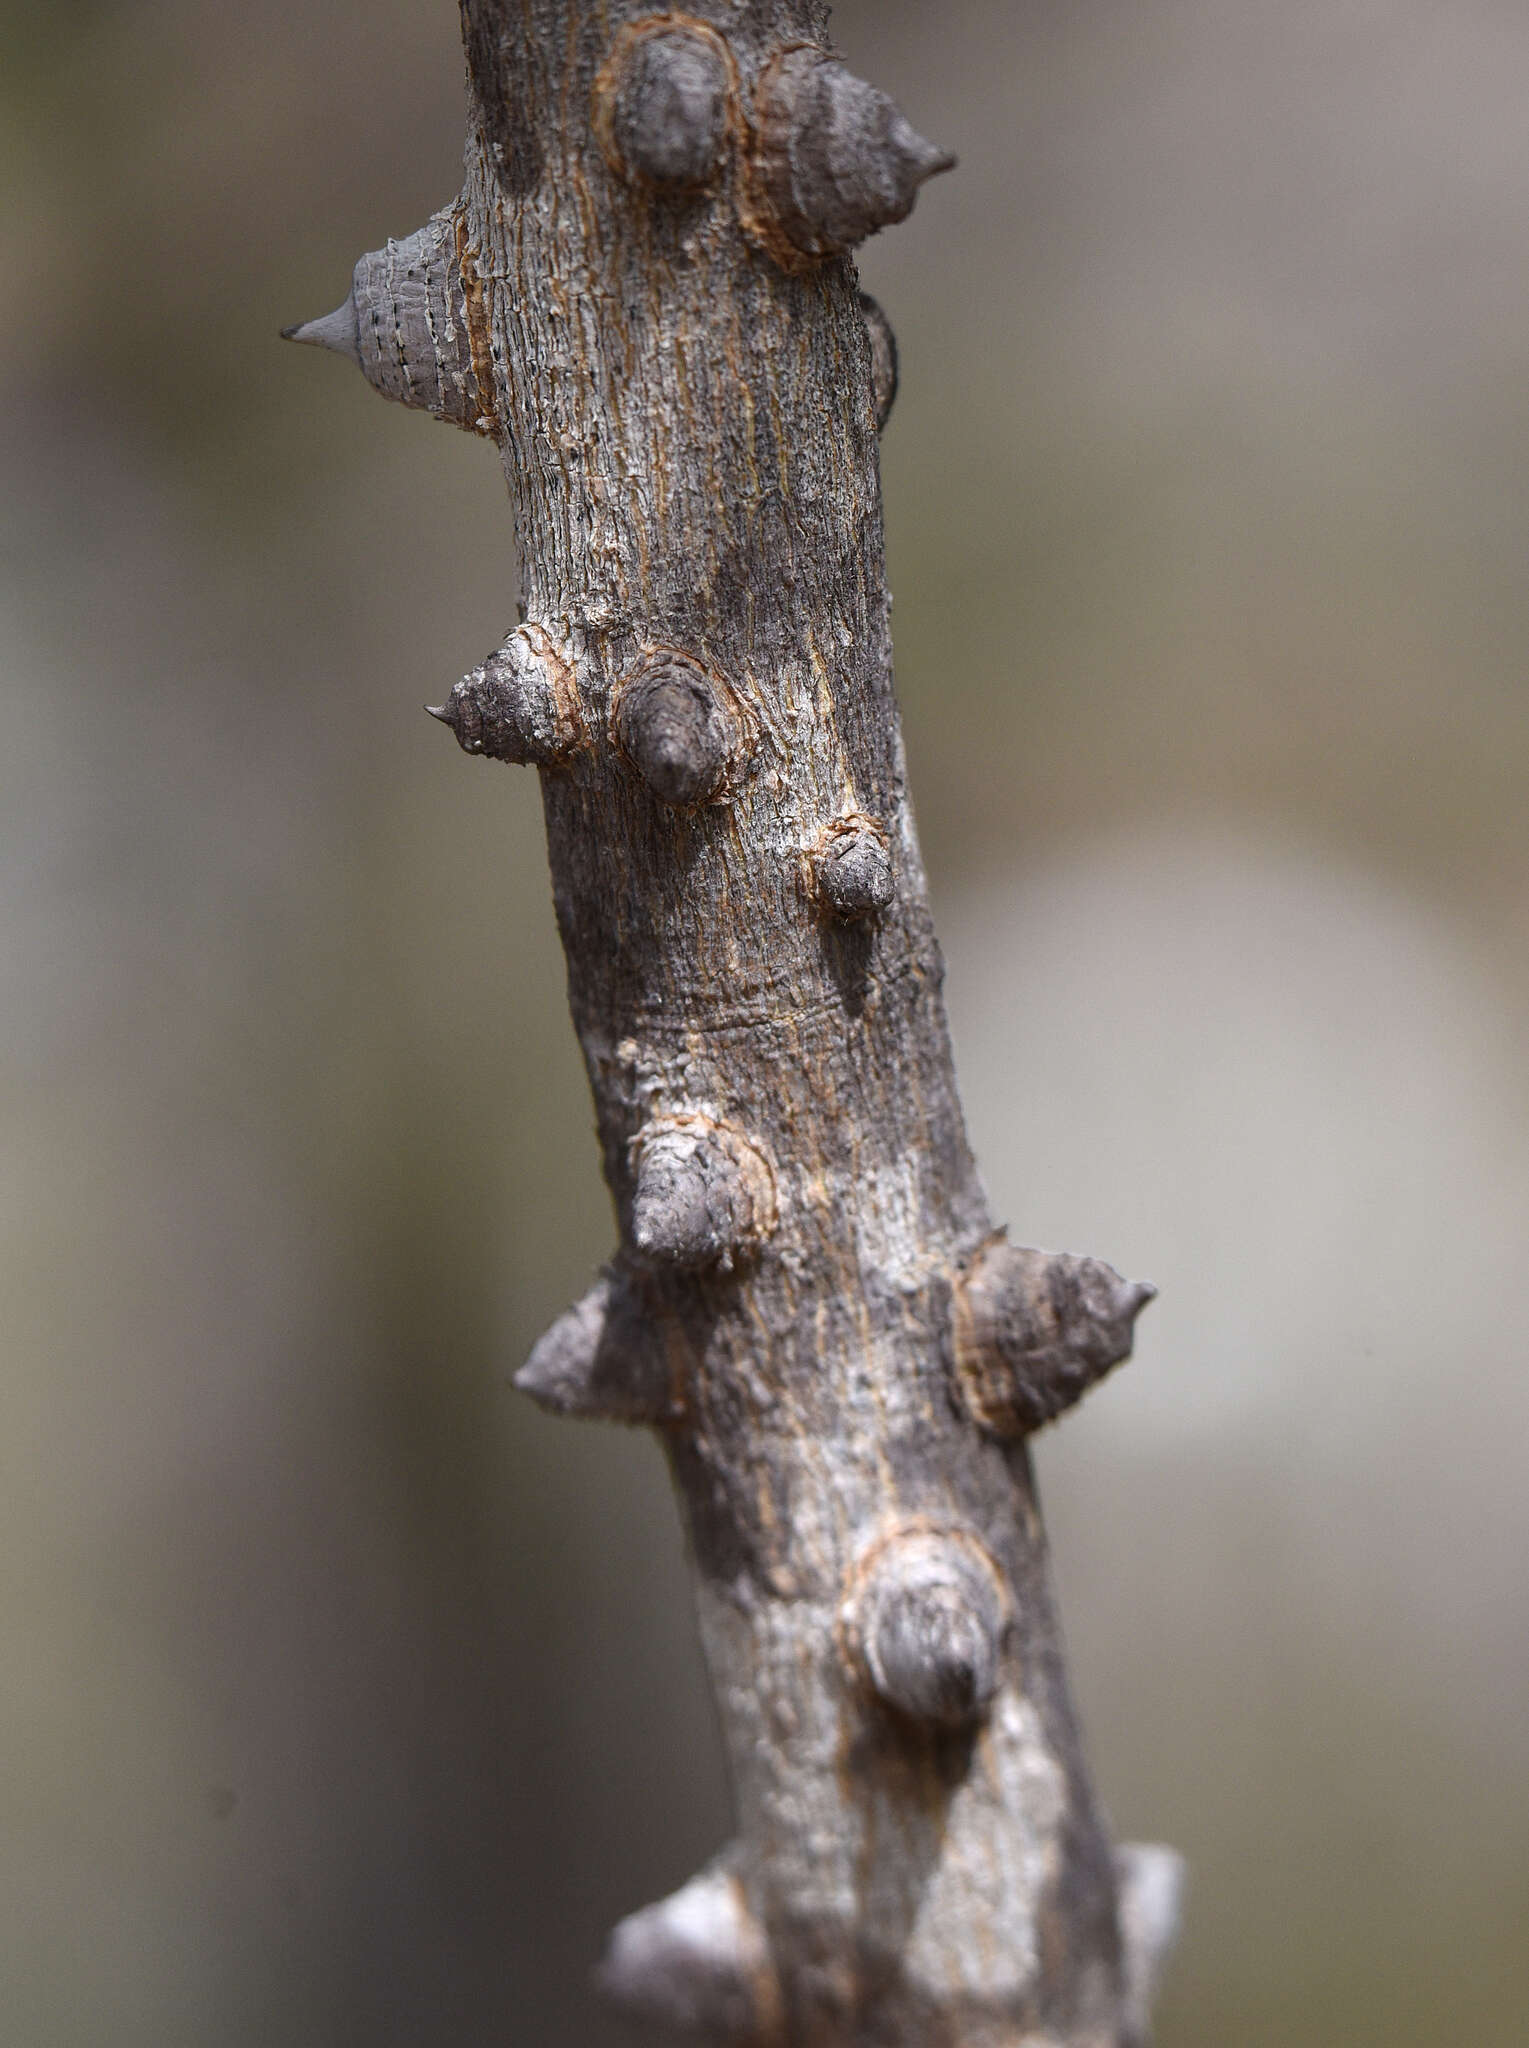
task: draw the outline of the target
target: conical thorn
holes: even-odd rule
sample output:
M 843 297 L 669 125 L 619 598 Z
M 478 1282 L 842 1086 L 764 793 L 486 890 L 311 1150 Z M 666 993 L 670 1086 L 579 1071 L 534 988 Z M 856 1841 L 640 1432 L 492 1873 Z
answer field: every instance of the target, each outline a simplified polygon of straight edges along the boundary
M 1147 1281 L 1137 1281 L 1126 1285 L 1122 1292 L 1122 1313 L 1125 1318 L 1132 1321 L 1152 1302 L 1158 1298 L 1159 1290 L 1155 1284 Z
M 742 1888 L 724 1856 L 670 1897 L 629 1916 L 614 1931 L 596 1980 L 601 1993 L 633 2023 L 663 2030 L 665 2037 L 716 2044 L 777 2038 L 779 1994 L 766 1937 L 750 1912 Z
M 320 347 L 346 356 L 359 365 L 361 361 L 357 312 L 353 299 L 347 298 L 343 305 L 326 315 L 281 330 L 281 338 L 302 344 Z
M 515 1387 L 551 1413 L 640 1424 L 665 1422 L 677 1411 L 669 1383 L 668 1361 L 657 1330 L 622 1278 L 607 1270 L 582 1299 L 555 1322 L 539 1341 L 512 1381 Z
M 943 149 L 920 135 L 907 123 L 909 141 L 907 146 L 910 163 L 921 183 L 931 177 L 951 171 L 957 167 L 958 159 L 954 153 Z
M 1124 1970 L 1124 1998 L 1127 2048 L 1146 2048 L 1151 2033 L 1151 2008 L 1164 1968 L 1178 1934 L 1186 1872 L 1184 1859 L 1172 1849 L 1160 1844 L 1126 1844 L 1116 1849 L 1118 1912 Z
M 790 271 L 848 249 L 909 214 L 923 181 L 954 166 L 955 157 L 921 135 L 888 97 L 821 48 L 795 44 L 769 62 L 756 87 L 755 142 L 748 164 L 750 191 L 744 226 L 778 263 Z
M 961 1278 L 955 1293 L 954 1360 L 962 1398 L 978 1423 L 1000 1437 L 1020 1436 L 1045 1425 L 1077 1402 L 1104 1375 L 1131 1355 L 1134 1320 L 1157 1292 L 1150 1283 L 1128 1281 L 1103 1261 L 1009 1245 L 1001 1234 L 983 1247 Z

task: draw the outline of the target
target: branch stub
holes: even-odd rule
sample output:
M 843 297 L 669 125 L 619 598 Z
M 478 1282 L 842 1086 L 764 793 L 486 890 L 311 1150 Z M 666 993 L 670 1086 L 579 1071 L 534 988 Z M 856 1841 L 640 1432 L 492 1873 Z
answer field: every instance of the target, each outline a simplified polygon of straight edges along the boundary
M 885 831 L 874 821 L 860 812 L 833 821 L 821 835 L 810 856 L 813 889 L 820 902 L 835 917 L 844 922 L 859 922 L 876 916 L 890 905 L 895 893 L 895 881 Z
M 734 784 L 753 739 L 735 693 L 723 679 L 690 656 L 673 649 L 655 649 L 618 683 L 612 696 L 611 727 L 615 745 L 659 800 L 678 809 L 693 809 L 723 798 Z
M 773 1173 L 761 1152 L 729 1126 L 694 1112 L 650 1121 L 637 1135 L 632 1146 L 634 1177 L 630 1224 L 634 1250 L 654 1264 L 688 1272 L 714 1266 L 726 1270 L 769 1235 L 777 1221 Z
M 969 1532 L 910 1527 L 887 1536 L 861 1564 L 850 1604 L 851 1638 L 870 1684 L 882 1700 L 915 1722 L 944 1727 L 966 1727 L 984 1713 L 999 1685 L 1008 1608 L 997 1569 L 983 1546 Z
M 616 174 L 632 184 L 679 194 L 703 189 L 713 181 L 721 165 L 732 121 L 735 69 L 726 43 L 708 24 L 667 13 L 625 25 L 617 35 L 594 87 L 594 127 L 604 155 Z

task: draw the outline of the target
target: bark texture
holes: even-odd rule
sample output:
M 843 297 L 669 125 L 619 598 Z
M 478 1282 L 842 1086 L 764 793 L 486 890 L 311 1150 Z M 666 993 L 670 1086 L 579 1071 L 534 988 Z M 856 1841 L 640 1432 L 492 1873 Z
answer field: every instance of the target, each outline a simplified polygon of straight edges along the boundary
M 524 623 L 439 709 L 467 751 L 538 765 L 572 1012 L 589 1072 L 621 1240 L 607 1272 L 536 1348 L 520 1384 L 553 1410 L 651 1424 L 665 1442 L 692 1543 L 702 1630 L 737 1792 L 738 1839 L 706 1874 L 618 1929 L 602 1972 L 608 1991 L 667 2037 L 808 2048 L 1121 2048 L 1144 2039 L 1152 1975 L 1173 1928 L 1176 1862 L 1167 1851 L 1113 1851 L 1079 1752 L 1025 1438 L 1127 1354 L 1144 1290 L 1097 1262 L 1017 1250 L 995 1231 L 962 1126 L 893 694 L 876 438 L 897 377 L 890 327 L 857 289 L 852 244 L 909 211 L 920 180 L 949 161 L 832 54 L 815 0 L 715 0 L 686 14 L 580 0 L 462 0 L 472 108 L 465 190 L 424 232 L 358 264 L 350 307 L 294 334 L 350 354 L 380 390 L 499 441 L 516 513 Z

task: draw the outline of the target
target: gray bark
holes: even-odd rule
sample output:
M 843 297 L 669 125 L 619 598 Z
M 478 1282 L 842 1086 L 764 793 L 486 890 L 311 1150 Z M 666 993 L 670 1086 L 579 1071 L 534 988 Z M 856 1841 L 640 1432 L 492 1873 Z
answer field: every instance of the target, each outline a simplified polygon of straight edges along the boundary
M 1178 1868 L 1169 1851 L 1113 1851 L 1086 1774 L 1064 1669 L 1026 1440 L 1129 1352 L 1133 1319 L 1149 1295 L 1098 1262 L 1017 1250 L 995 1231 L 962 1126 L 893 694 L 876 443 L 897 372 L 887 321 L 857 290 L 852 245 L 909 210 L 921 180 L 950 161 L 831 56 L 816 0 L 714 0 L 686 16 L 576 0 L 462 0 L 472 107 L 464 193 L 421 233 L 359 263 L 349 305 L 294 334 L 352 355 L 380 391 L 499 441 L 522 561 L 523 625 L 438 707 L 466 750 L 539 767 L 556 907 L 620 1238 L 608 1270 L 537 1347 L 519 1383 L 553 1410 L 651 1425 L 664 1441 L 691 1539 L 702 1629 L 737 1793 L 737 1839 L 706 1874 L 618 1928 L 601 1975 L 622 2006 L 672 2037 L 821 2048 L 1121 2048 L 1144 2038 L 1153 1971 L 1171 1936 Z

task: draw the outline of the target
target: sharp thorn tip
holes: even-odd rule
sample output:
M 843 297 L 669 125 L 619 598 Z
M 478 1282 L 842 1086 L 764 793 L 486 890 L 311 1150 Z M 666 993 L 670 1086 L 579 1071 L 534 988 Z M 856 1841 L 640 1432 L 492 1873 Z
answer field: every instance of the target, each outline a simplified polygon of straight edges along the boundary
M 300 344 L 316 346 L 344 355 L 356 362 L 360 362 L 357 315 L 353 300 L 347 298 L 344 304 L 330 313 L 308 321 L 297 323 L 283 330 L 282 337 Z

